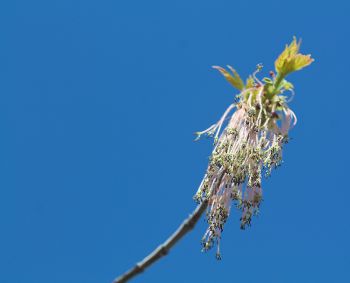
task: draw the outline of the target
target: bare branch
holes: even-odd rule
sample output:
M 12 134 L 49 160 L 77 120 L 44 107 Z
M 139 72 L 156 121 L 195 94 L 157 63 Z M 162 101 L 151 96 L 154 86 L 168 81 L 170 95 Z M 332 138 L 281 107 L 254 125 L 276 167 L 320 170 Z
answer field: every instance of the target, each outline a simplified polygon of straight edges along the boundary
M 198 221 L 200 217 L 205 210 L 207 206 L 207 202 L 205 201 L 200 204 L 197 207 L 193 212 L 179 227 L 164 243 L 160 245 L 151 253 L 129 270 L 114 280 L 113 283 L 122 283 L 126 282 L 138 274 L 144 271 L 147 267 L 151 265 L 156 261 L 167 254 L 172 247 L 186 234 L 191 230 L 192 230 L 195 225 Z

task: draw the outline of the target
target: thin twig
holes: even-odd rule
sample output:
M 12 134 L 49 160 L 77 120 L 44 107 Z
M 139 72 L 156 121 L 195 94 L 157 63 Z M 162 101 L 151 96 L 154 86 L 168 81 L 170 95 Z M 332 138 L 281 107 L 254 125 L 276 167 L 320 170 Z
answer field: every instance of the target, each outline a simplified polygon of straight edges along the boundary
M 166 255 L 173 246 L 186 234 L 191 230 L 192 230 L 202 214 L 205 210 L 207 206 L 207 201 L 204 201 L 196 207 L 196 208 L 193 212 L 179 227 L 165 242 L 157 247 L 152 253 L 145 257 L 142 261 L 138 263 L 132 268 L 114 280 L 113 283 L 122 283 L 126 282 L 138 274 L 142 272 L 149 266 L 162 257 Z

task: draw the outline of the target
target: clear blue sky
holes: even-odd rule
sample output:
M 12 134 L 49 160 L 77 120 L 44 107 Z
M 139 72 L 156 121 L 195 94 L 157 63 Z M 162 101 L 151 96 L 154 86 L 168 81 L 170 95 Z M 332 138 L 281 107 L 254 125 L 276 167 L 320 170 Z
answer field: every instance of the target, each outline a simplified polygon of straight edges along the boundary
M 350 94 L 348 90 L 350 60 L 349 1 L 184 1 L 150 1 L 3 0 L 0 6 L 0 283 L 107 283 L 142 258 L 167 237 L 195 207 L 192 198 L 203 176 L 211 149 L 211 141 L 193 142 L 193 133 L 215 122 L 233 99 L 235 92 L 211 66 L 231 64 L 245 77 L 260 63 L 264 63 L 266 72 L 272 68 L 274 59 L 293 35 L 303 38 L 302 50 L 313 55 L 316 60 L 312 66 L 290 77 L 296 88 L 296 97 L 290 105 L 300 119 L 297 127 L 291 132 L 292 140 L 285 148 L 285 164 L 264 182 L 264 200 L 259 218 L 254 218 L 252 227 L 244 231 L 239 230 L 239 213 L 233 210 L 223 236 L 221 262 L 216 261 L 214 251 L 204 255 L 200 250 L 200 239 L 206 227 L 204 220 L 163 259 L 133 281 L 156 283 L 232 282 L 301 283 L 350 282 L 350 247 L 349 116 Z

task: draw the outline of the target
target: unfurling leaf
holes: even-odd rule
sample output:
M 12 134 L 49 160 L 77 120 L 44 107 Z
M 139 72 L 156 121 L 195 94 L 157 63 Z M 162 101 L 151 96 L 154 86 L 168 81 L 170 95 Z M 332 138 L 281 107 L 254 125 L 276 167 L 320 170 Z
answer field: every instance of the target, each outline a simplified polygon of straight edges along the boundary
M 228 82 L 232 84 L 235 88 L 241 91 L 244 87 L 244 84 L 241 78 L 235 69 L 234 69 L 230 66 L 226 66 L 231 70 L 232 74 L 231 74 L 223 68 L 218 66 L 213 66 L 213 68 L 218 70 L 224 76 Z
M 290 90 L 294 88 L 293 84 L 285 80 L 283 82 L 283 86 L 285 90 Z
M 294 36 L 293 40 L 290 45 L 286 45 L 285 49 L 284 50 L 279 56 L 275 62 L 275 66 L 276 70 L 280 75 L 284 77 L 288 74 L 295 71 L 299 70 L 309 65 L 315 60 L 311 58 L 311 55 L 304 55 L 300 53 L 298 53 L 300 47 L 301 41 L 297 42 L 296 38 Z
M 254 85 L 255 84 L 254 79 L 252 76 L 249 76 L 246 81 L 246 89 L 252 88 Z
M 273 82 L 270 78 L 266 77 L 265 77 L 261 80 L 267 84 L 272 85 L 273 83 Z

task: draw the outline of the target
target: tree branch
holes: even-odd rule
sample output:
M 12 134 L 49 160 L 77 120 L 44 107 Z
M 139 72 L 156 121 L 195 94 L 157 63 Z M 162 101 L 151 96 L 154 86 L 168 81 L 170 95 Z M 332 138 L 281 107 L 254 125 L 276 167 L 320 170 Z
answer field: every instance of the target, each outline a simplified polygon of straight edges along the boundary
M 205 201 L 200 204 L 197 207 L 193 212 L 179 227 L 164 243 L 160 245 L 151 253 L 129 270 L 114 280 L 113 283 L 122 283 L 126 282 L 130 279 L 142 272 L 156 261 L 167 254 L 172 247 L 186 234 L 191 230 L 192 230 L 195 225 L 198 221 L 200 217 L 205 210 L 207 206 L 207 201 Z

